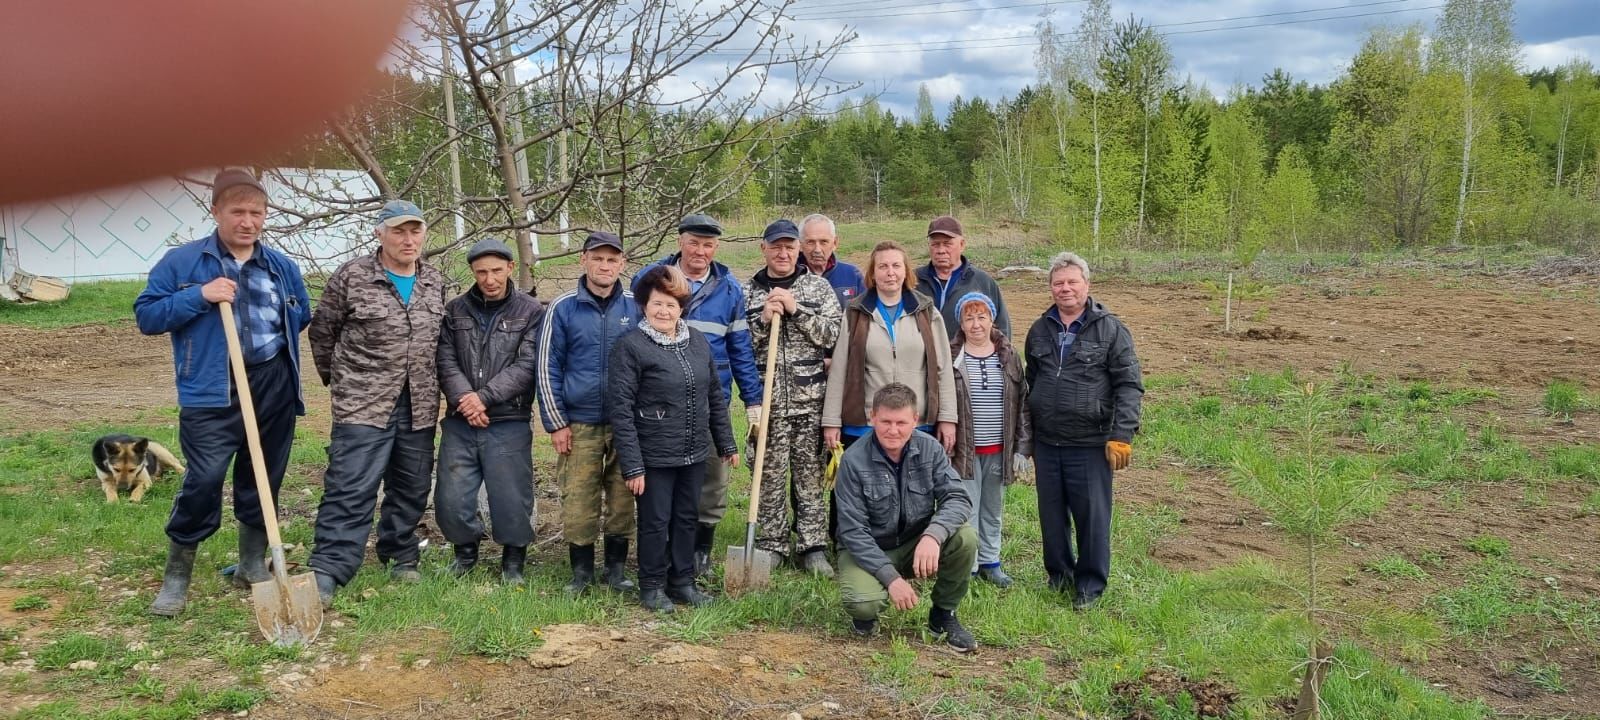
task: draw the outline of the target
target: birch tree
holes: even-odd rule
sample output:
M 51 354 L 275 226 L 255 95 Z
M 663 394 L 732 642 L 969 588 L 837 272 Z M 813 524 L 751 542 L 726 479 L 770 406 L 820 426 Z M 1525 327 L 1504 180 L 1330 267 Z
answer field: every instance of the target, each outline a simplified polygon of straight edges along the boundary
M 1440 16 L 1429 59 L 1437 70 L 1457 76 L 1460 80 L 1462 131 L 1460 173 L 1454 227 L 1451 237 L 1451 246 L 1459 246 L 1465 219 L 1472 167 L 1473 143 L 1483 124 L 1492 120 L 1497 109 L 1491 94 L 1485 91 L 1485 79 L 1514 68 L 1520 46 L 1513 36 L 1512 0 L 1448 0 Z

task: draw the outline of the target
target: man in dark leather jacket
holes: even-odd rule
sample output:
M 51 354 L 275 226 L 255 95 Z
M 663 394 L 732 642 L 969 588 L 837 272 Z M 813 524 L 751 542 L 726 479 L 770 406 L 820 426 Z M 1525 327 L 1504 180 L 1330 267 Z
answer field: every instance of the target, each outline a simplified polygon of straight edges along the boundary
M 1053 303 L 1031 326 L 1025 340 L 1026 371 L 1044 560 L 1051 588 L 1071 596 L 1076 610 L 1092 607 L 1105 590 L 1110 568 L 1113 474 L 1130 463 L 1132 438 L 1139 429 L 1143 394 L 1142 375 L 1131 334 L 1121 321 L 1090 297 L 1088 263 L 1066 251 L 1053 258 L 1049 274 Z
M 468 573 L 478 561 L 480 539 L 485 535 L 476 504 L 480 487 L 487 487 L 493 540 L 502 547 L 501 580 L 520 584 L 528 546 L 533 539 L 532 512 L 534 505 L 531 416 L 539 328 L 545 310 L 540 300 L 512 286 L 516 266 L 511 249 L 499 239 L 488 238 L 475 243 L 467 256 L 475 277 L 474 287 L 448 303 L 437 353 L 439 380 L 449 412 L 443 421 L 434 508 L 439 527 L 455 551 L 453 570 L 458 576 Z

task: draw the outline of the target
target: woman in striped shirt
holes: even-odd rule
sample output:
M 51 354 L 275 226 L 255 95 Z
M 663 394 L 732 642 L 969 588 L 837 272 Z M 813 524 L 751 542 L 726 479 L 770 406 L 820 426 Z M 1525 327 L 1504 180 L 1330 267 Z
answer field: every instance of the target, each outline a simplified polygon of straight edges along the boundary
M 978 531 L 980 547 L 974 572 L 979 578 L 1004 589 L 1012 580 L 1000 567 L 1001 522 L 1005 486 L 1026 470 L 1031 452 L 1031 426 L 1021 359 L 1001 332 L 994 328 L 995 302 L 982 292 L 969 292 L 958 300 L 956 312 L 961 322 L 951 348 L 960 421 L 953 464 L 964 480 L 975 510 L 969 521 Z

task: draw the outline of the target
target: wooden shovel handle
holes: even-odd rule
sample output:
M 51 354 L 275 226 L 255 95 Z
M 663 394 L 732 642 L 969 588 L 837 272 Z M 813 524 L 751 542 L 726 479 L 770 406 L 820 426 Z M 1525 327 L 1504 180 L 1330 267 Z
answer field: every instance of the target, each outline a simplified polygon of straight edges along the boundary
M 282 545 L 270 483 L 266 468 L 256 415 L 236 324 L 232 302 L 225 301 L 218 303 L 227 343 L 233 381 L 236 386 L 250 456 L 270 548 Z
M 754 525 L 758 519 L 760 490 L 766 450 L 766 441 L 773 398 L 774 377 L 782 314 L 774 313 L 772 318 L 767 352 L 764 384 L 766 391 L 759 415 L 759 422 L 749 501 L 748 524 Z M 753 554 L 754 548 L 746 548 L 747 554 Z

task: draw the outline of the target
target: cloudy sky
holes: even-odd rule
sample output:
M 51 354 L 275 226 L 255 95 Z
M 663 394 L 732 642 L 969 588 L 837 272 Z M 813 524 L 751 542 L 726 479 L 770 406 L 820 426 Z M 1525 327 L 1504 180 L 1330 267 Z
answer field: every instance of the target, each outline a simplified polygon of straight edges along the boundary
M 1047 13 L 1060 32 L 1070 32 L 1079 22 L 1082 2 L 1026 0 L 951 0 L 935 3 L 912 0 L 796 0 L 783 27 L 799 41 L 828 39 L 845 30 L 859 35 L 834 60 L 826 75 L 837 83 L 861 85 L 855 94 L 874 92 L 898 114 L 911 112 L 920 85 L 926 83 L 940 116 L 955 96 L 999 99 L 1035 81 L 1033 28 Z M 1127 0 L 1113 3 L 1112 14 L 1117 22 L 1135 15 L 1165 34 L 1174 56 L 1176 73 L 1224 97 L 1235 84 L 1255 84 L 1276 66 L 1298 78 L 1321 84 L 1338 77 L 1372 26 L 1420 24 L 1431 33 L 1443 0 L 1225 0 L 1189 1 Z M 1554 66 L 1577 56 L 1600 64 L 1600 6 L 1593 0 L 1517 0 L 1515 33 L 1524 44 L 1523 67 Z M 685 89 L 718 71 L 701 63 L 673 80 Z

